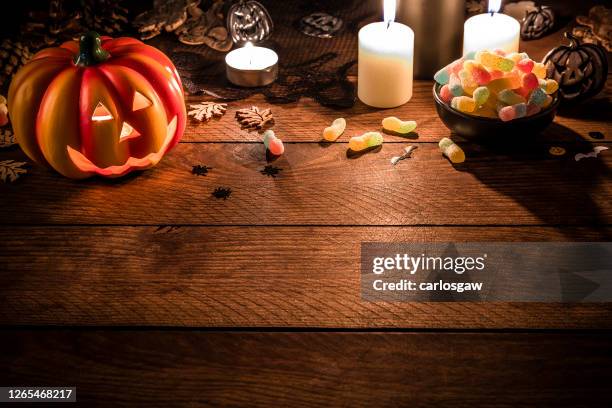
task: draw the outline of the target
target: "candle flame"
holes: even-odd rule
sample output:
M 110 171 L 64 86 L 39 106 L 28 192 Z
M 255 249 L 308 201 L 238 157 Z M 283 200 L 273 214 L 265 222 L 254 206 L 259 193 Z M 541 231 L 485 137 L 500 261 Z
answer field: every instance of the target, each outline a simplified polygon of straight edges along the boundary
M 501 7 L 502 0 L 489 0 L 488 3 L 488 12 L 490 13 L 494 13 L 499 11 Z
M 246 42 L 244 46 L 245 48 L 249 48 L 254 47 L 253 43 L 249 41 L 247 42 Z
M 388 25 L 395 20 L 396 8 L 396 0 L 384 0 L 383 8 L 384 12 L 384 20 Z

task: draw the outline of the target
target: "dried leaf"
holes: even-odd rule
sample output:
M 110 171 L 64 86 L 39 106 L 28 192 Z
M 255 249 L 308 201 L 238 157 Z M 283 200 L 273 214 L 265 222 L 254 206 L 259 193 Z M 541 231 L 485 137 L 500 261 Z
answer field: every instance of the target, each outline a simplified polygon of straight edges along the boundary
M 241 109 L 236 112 L 236 117 L 242 128 L 251 129 L 263 129 L 265 126 L 270 125 L 275 121 L 272 114 L 271 109 L 260 110 L 257 106 L 253 106 L 250 108 Z
M 4 182 L 14 182 L 19 178 L 21 174 L 27 173 L 27 170 L 22 167 L 28 163 L 24 162 L 17 162 L 13 160 L 7 160 L 3 161 L 0 161 L 0 179 Z
M 189 116 L 193 116 L 195 120 L 202 121 L 208 121 L 214 116 L 219 117 L 225 114 L 227 108 L 227 104 L 222 103 L 208 102 L 201 102 L 200 104 L 190 105 L 191 110 L 188 113 Z
M 11 130 L 7 129 L 8 130 L 4 130 L 0 131 L 0 148 L 6 148 L 14 145 L 17 143 L 14 135 Z

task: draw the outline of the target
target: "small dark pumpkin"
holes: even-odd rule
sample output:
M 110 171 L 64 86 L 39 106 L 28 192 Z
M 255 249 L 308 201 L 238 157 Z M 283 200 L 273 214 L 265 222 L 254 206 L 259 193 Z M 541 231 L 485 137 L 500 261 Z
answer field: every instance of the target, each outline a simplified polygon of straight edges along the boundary
M 559 94 L 564 101 L 579 101 L 584 100 L 597 94 L 604 88 L 608 71 L 608 65 L 606 53 L 603 48 L 597 45 L 584 43 L 567 31 L 564 36 L 570 41 L 570 45 L 562 45 L 551 50 L 543 59 L 547 72 L 547 77 L 556 80 L 559 84 Z
M 227 23 L 228 29 L 234 43 L 255 42 L 259 42 L 268 38 L 271 34 L 273 30 L 273 21 L 265 7 L 256 0 L 241 0 L 231 6 L 228 13 Z
M 552 8 L 545 6 L 538 6 L 536 9 L 526 12 L 521 24 L 521 38 L 524 40 L 531 40 L 541 38 L 554 28 L 555 20 L 555 16 Z

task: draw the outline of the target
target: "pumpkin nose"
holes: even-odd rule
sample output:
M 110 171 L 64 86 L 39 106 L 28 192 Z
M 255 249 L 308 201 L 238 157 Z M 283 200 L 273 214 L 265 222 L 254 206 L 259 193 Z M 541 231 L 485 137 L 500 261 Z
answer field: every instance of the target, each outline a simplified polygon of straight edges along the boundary
M 122 127 L 122 129 L 120 135 L 120 142 L 141 136 L 141 134 L 133 128 L 130 124 L 125 121 L 124 120 Z

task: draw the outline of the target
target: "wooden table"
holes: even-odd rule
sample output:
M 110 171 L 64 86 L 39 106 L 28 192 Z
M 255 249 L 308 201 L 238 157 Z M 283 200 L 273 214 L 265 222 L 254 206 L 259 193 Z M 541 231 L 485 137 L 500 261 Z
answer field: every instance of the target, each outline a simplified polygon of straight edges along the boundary
M 77 385 L 78 400 L 90 406 L 315 406 L 604 406 L 610 404 L 609 383 L 612 364 L 612 304 L 488 303 L 375 303 L 360 299 L 359 250 L 362 241 L 401 242 L 496 241 L 609 241 L 612 236 L 612 154 L 605 152 L 597 159 L 574 161 L 573 154 L 612 142 L 610 119 L 612 86 L 591 102 L 558 118 L 539 140 L 508 150 L 485 147 L 453 136 L 468 154 L 466 164 L 454 166 L 440 156 L 436 141 L 450 134 L 435 114 L 430 81 L 417 81 L 411 103 L 384 112 L 358 104 L 350 110 L 334 111 L 305 98 L 296 104 L 271 106 L 276 120 L 274 130 L 285 141 L 286 154 L 269 164 L 258 133 L 240 130 L 233 117 L 237 109 L 253 105 L 269 107 L 261 95 L 229 104 L 227 115 L 207 124 L 190 123 L 182 142 L 154 169 L 121 180 L 73 182 L 36 166 L 15 185 L 0 184 L 0 334 L 4 348 L 0 356 L 0 385 Z M 418 120 L 418 138 L 385 137 L 383 149 L 354 158 L 346 157 L 348 137 L 379 127 L 381 118 L 393 115 Z M 334 144 L 320 144 L 322 128 L 341 115 L 349 120 L 347 132 Z M 413 157 L 392 168 L 388 160 L 408 144 L 419 146 Z M 549 38 L 526 46 L 537 59 L 559 38 Z M 233 193 L 225 200 L 211 196 L 216 187 L 229 187 Z M 26 159 L 18 149 L 0 152 L 0 159 Z M 564 158 L 547 154 L 550 146 L 564 146 L 569 152 Z M 213 167 L 205 176 L 191 175 L 192 165 Z M 274 178 L 259 173 L 268 164 L 281 168 Z M 603 132 L 604 141 L 588 137 L 591 131 Z M 188 103 L 203 99 L 189 96 Z

